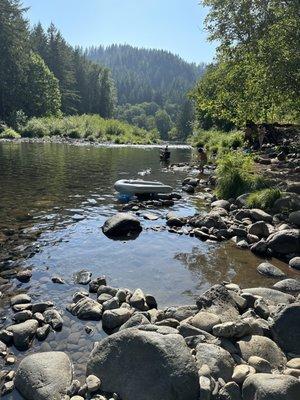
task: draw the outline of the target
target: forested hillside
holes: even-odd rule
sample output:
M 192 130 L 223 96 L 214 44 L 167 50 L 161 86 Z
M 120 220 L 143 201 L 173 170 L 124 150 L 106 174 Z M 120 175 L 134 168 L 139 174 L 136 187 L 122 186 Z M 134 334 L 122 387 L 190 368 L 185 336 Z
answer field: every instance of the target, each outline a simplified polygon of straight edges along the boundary
M 65 40 L 52 23 L 45 33 L 40 23 L 31 30 L 25 17 L 26 9 L 22 8 L 21 2 L 14 0 L 0 0 L 0 119 L 13 125 L 15 120 L 25 116 L 29 117 L 36 116 L 60 115 L 60 113 L 69 114 L 95 113 L 105 118 L 111 117 L 114 111 L 115 99 L 115 89 L 108 69 L 87 60 L 78 49 L 73 49 Z
M 108 47 L 99 46 L 87 49 L 86 54 L 88 58 L 110 68 L 117 87 L 119 104 L 136 104 L 146 102 L 154 102 L 161 106 L 166 102 L 178 104 L 183 103 L 186 93 L 195 83 L 204 72 L 205 64 L 198 65 L 187 63 L 178 56 L 166 51 L 161 50 L 136 48 L 128 45 L 112 45 Z

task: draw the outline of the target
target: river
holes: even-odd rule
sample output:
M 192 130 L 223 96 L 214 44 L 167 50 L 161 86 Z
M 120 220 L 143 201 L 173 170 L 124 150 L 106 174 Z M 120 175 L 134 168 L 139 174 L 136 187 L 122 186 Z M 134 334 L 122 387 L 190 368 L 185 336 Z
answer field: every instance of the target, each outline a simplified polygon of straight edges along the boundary
M 274 282 L 258 274 L 256 268 L 261 261 L 250 252 L 236 248 L 232 241 L 221 243 L 205 243 L 193 237 L 152 229 L 164 225 L 167 212 L 173 211 L 182 215 L 191 215 L 196 212 L 205 213 L 206 208 L 201 191 L 190 195 L 181 192 L 181 183 L 188 173 L 184 171 L 171 171 L 160 164 L 158 147 L 77 146 L 66 144 L 1 142 L 0 147 L 0 230 L 26 226 L 29 232 L 42 232 L 33 245 L 38 251 L 20 265 L 32 268 L 33 276 L 29 283 L 23 285 L 14 278 L 5 286 L 0 306 L 0 316 L 7 316 L 6 326 L 11 317 L 7 301 L 14 293 L 27 292 L 35 299 L 52 300 L 63 314 L 64 326 L 60 333 L 51 333 L 44 342 L 35 341 L 32 348 L 22 355 L 12 349 L 19 358 L 33 351 L 62 350 L 68 352 L 76 365 L 77 374 L 84 373 L 85 362 L 94 341 L 104 336 L 100 323 L 79 321 L 65 310 L 66 303 L 71 302 L 72 294 L 77 290 L 86 288 L 74 284 L 73 275 L 77 270 L 86 269 L 92 272 L 94 277 L 105 274 L 109 285 L 134 289 L 138 287 L 155 296 L 160 307 L 193 303 L 196 296 L 204 291 L 213 284 L 226 280 L 238 283 L 243 287 L 263 285 L 271 286 Z M 123 178 L 139 178 L 162 181 L 184 196 L 172 207 L 147 210 L 158 215 L 159 219 L 150 222 L 142 218 L 143 231 L 135 241 L 113 241 L 104 236 L 100 228 L 106 219 L 120 209 L 113 187 L 115 180 Z M 190 162 L 192 150 L 187 147 L 171 148 L 172 163 Z M 65 285 L 53 284 L 50 278 L 59 274 L 65 281 Z M 277 260 L 273 260 L 275 264 L 290 275 L 287 265 Z M 83 330 L 87 324 L 95 330 L 90 336 Z M 151 173 L 143 176 L 145 169 L 151 169 Z M 10 399 L 18 399 L 14 391 Z

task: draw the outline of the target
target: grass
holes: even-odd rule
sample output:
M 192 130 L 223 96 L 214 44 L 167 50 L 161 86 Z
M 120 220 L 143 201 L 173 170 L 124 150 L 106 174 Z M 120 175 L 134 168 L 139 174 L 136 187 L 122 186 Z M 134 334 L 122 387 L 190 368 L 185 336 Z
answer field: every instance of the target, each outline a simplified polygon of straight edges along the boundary
M 266 188 L 268 189 L 264 189 L 257 191 L 256 191 L 250 194 L 246 202 L 249 207 L 252 208 L 271 209 L 274 205 L 275 201 L 280 198 L 281 198 L 282 194 L 280 190 L 276 188 Z
M 244 133 L 240 131 L 236 131 L 226 132 L 214 130 L 207 131 L 203 130 L 200 130 L 192 136 L 189 140 L 190 144 L 194 146 L 200 146 L 205 148 L 208 153 L 218 155 L 225 153 L 231 150 L 235 150 L 239 148 L 243 147 L 245 142 Z
M 40 138 L 50 136 L 58 136 L 79 139 L 84 139 L 93 142 L 106 142 L 122 144 L 149 144 L 159 142 L 158 132 L 154 131 L 150 132 L 123 122 L 115 120 L 106 120 L 97 115 L 80 115 L 82 116 L 53 117 L 33 118 L 28 121 L 21 131 L 21 135 L 27 137 L 36 137 Z
M 17 132 L 11 128 L 5 128 L 0 134 L 0 139 L 17 139 L 21 137 L 21 135 Z
M 224 199 L 235 198 L 245 193 L 260 189 L 266 186 L 266 181 L 260 176 L 255 173 L 253 157 L 240 151 L 235 151 L 233 152 L 224 154 L 218 157 L 217 162 L 217 167 L 216 171 L 217 181 L 216 193 L 218 197 Z

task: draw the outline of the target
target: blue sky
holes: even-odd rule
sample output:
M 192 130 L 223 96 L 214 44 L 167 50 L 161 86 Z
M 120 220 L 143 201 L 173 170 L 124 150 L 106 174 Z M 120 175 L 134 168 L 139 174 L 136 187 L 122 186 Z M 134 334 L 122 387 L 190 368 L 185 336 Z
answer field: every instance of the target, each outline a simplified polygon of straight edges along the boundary
M 67 41 L 71 44 L 85 47 L 91 45 L 108 45 L 114 43 L 125 43 L 140 47 L 165 49 L 177 54 L 188 61 L 199 62 L 211 62 L 214 56 L 215 46 L 207 41 L 207 35 L 204 29 L 203 22 L 207 11 L 199 4 L 199 0 L 58 0 L 23 0 L 23 5 L 30 8 L 27 15 L 32 25 L 40 21 L 46 28 L 52 21 L 59 28 Z

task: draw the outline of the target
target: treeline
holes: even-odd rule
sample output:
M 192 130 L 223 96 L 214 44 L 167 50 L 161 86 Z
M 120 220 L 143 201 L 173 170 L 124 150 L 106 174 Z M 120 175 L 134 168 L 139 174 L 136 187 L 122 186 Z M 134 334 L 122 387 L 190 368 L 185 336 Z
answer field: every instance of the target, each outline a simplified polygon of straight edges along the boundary
M 17 119 L 25 115 L 29 117 L 66 114 L 96 113 L 105 118 L 109 118 L 113 115 L 116 98 L 116 91 L 108 69 L 86 59 L 79 49 L 73 49 L 64 39 L 52 23 L 45 33 L 40 23 L 30 31 L 28 22 L 24 16 L 27 10 L 23 8 L 19 0 L 0 0 L 0 119 L 12 124 Z
M 196 82 L 203 73 L 205 68 L 204 64 L 199 65 L 188 63 L 183 60 L 178 56 L 166 51 L 161 50 L 137 48 L 127 45 L 117 45 L 115 44 L 108 47 L 91 47 L 84 52 L 90 60 L 97 62 L 111 69 L 113 78 L 116 83 L 119 104 L 123 105 L 127 103 L 131 104 L 148 103 L 154 102 L 161 106 L 166 103 L 181 104 L 185 101 L 187 92 L 194 86 Z
M 216 62 L 208 67 L 203 77 L 199 82 L 192 95 L 196 108 L 197 121 L 199 126 L 206 129 L 213 127 L 224 129 L 230 129 L 252 123 L 263 123 L 284 122 L 299 123 L 300 117 L 300 54 L 299 50 L 300 36 L 300 2 L 293 0 L 282 1 L 278 0 L 254 1 L 232 0 L 203 0 L 202 3 L 210 9 L 205 23 L 212 40 L 216 40 L 220 43 L 217 53 Z

